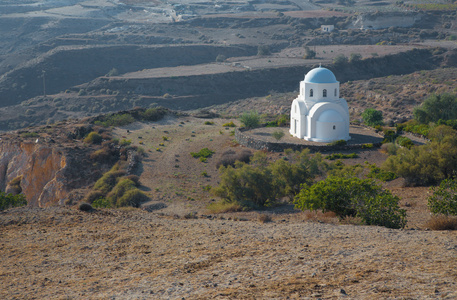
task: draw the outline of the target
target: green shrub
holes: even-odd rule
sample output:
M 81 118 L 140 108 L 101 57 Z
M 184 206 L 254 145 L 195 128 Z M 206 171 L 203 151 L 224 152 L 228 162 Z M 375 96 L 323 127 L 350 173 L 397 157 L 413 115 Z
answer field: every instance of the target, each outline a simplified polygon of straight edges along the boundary
M 121 177 L 125 175 L 125 171 L 116 171 L 112 170 L 108 172 L 106 172 L 100 179 L 99 178 L 95 184 L 93 189 L 102 192 L 104 196 L 105 195 L 109 192 L 110 192 L 112 188 L 116 185 L 117 178 Z
M 206 158 L 204 159 L 211 157 L 215 152 L 207 148 L 203 148 L 198 152 L 192 152 L 190 153 L 193 158 Z
M 434 94 L 429 97 L 418 107 L 413 110 L 414 119 L 423 124 L 427 124 L 431 122 L 438 122 L 440 119 L 445 120 L 457 119 L 457 96 L 449 94 Z
M 362 114 L 362 118 L 365 124 L 373 127 L 377 125 L 382 126 L 383 124 L 383 120 L 382 111 L 379 111 L 372 108 L 368 108 L 370 109 L 366 109 Z
M 99 190 L 91 190 L 84 198 L 84 202 L 91 204 L 93 204 L 95 200 L 100 199 L 98 198 L 102 198 L 106 195 L 104 193 Z
M 236 127 L 236 126 L 233 121 L 229 121 L 231 122 L 225 123 L 221 126 L 226 127 Z
M 120 147 L 121 146 L 128 146 L 133 142 L 129 139 L 130 140 L 123 139 L 119 142 Z
M 247 112 L 243 113 L 240 117 L 240 120 L 246 128 L 251 129 L 256 128 L 260 126 L 260 116 L 257 112 L 253 111 L 249 112 Z
M 357 153 L 346 154 L 338 153 L 334 153 L 332 154 L 325 157 L 325 158 L 330 160 L 341 159 L 347 159 L 358 158 L 358 157 Z
M 278 199 L 285 197 L 292 199 L 295 194 L 300 190 L 300 183 L 310 183 L 313 178 L 323 170 L 324 164 L 320 155 L 310 156 L 308 151 L 305 150 L 301 152 L 292 152 L 288 154 L 287 161 L 282 159 L 270 164 L 262 152 L 256 152 L 252 158 L 250 164 L 239 162 L 235 162 L 234 167 L 230 166 L 219 168 L 221 174 L 219 186 L 212 189 L 215 195 L 221 197 L 225 202 L 236 203 L 247 207 L 264 206 L 274 203 Z
M 210 121 L 206 121 L 205 120 L 204 125 L 214 125 L 214 122 Z
M 395 142 L 399 145 L 408 149 L 411 149 L 412 146 L 414 146 L 414 142 L 410 139 L 406 137 L 402 136 L 400 136 L 396 138 Z
M 91 131 L 84 140 L 85 143 L 92 144 L 100 144 L 102 141 L 102 136 L 98 133 L 94 131 Z
M 101 197 L 96 199 L 92 202 L 92 206 L 96 208 L 111 208 L 112 206 L 112 205 L 108 199 Z
M 168 112 L 168 110 L 164 108 L 160 107 L 155 107 L 157 108 L 150 108 L 145 111 L 141 114 L 141 118 L 144 120 L 149 121 L 157 121 L 162 119 Z
M 457 132 L 451 128 L 443 128 L 442 125 L 435 128 L 431 131 L 432 141 L 428 144 L 410 147 L 412 149 L 402 148 L 398 149 L 396 155 L 389 156 L 382 166 L 385 170 L 393 172 L 401 177 L 405 178 L 407 185 L 429 185 L 437 183 L 444 179 L 452 178 L 455 174 L 457 167 Z
M 364 149 L 370 149 L 374 147 L 375 146 L 371 143 L 365 143 L 367 144 L 362 144 L 361 148 Z
M 0 211 L 10 208 L 14 207 L 18 207 L 27 205 L 26 197 L 22 194 L 13 195 L 12 193 L 6 194 L 5 193 L 0 191 Z
M 430 210 L 433 214 L 453 215 L 457 215 L 457 179 L 447 179 L 442 181 L 439 187 L 433 187 L 430 191 L 434 193 L 428 198 L 428 206 Z
M 395 179 L 399 177 L 394 173 L 389 171 L 387 171 L 382 169 L 378 167 L 374 164 L 370 165 L 369 166 L 370 170 L 368 174 L 367 173 L 367 177 L 380 180 L 383 181 L 390 181 Z
M 110 192 L 106 195 L 107 200 L 111 203 L 111 204 L 116 205 L 118 200 L 119 199 L 129 190 L 136 188 L 136 187 L 135 183 L 131 180 L 126 178 L 120 178 L 120 179 Z
M 285 131 L 279 130 L 275 131 L 272 134 L 272 135 L 277 141 L 281 140 L 284 136 L 285 135 L 284 132 Z
M 406 224 L 406 211 L 399 208 L 398 204 L 399 198 L 393 195 L 388 191 L 382 189 L 381 186 L 377 185 L 371 180 L 354 177 L 341 177 L 329 176 L 328 178 L 311 186 L 303 185 L 301 190 L 295 198 L 295 203 L 296 207 L 302 210 L 321 210 L 324 212 L 331 211 L 337 214 L 341 218 L 348 216 L 354 216 L 359 217 L 368 225 L 378 225 L 393 228 L 403 228 Z
M 117 201 L 116 206 L 119 207 L 123 207 L 127 206 L 138 207 L 142 204 L 141 203 L 145 202 L 149 200 L 148 196 L 143 192 L 136 188 L 135 188 L 125 192 Z

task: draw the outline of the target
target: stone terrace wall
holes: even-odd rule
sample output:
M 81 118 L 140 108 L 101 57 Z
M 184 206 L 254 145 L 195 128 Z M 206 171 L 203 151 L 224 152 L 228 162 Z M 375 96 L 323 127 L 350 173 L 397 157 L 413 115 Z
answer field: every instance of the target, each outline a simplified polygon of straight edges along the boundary
M 300 151 L 306 148 L 313 152 L 327 152 L 347 150 L 357 149 L 361 149 L 365 144 L 351 144 L 342 146 L 334 145 L 310 145 L 290 143 L 272 142 L 265 141 L 258 138 L 255 138 L 245 133 L 248 130 L 245 128 L 236 128 L 235 131 L 235 138 L 238 143 L 244 146 L 257 150 L 265 150 L 273 152 L 282 152 L 286 149 L 291 149 L 295 151 Z M 374 148 L 380 147 L 382 143 L 378 142 L 379 143 L 372 143 Z

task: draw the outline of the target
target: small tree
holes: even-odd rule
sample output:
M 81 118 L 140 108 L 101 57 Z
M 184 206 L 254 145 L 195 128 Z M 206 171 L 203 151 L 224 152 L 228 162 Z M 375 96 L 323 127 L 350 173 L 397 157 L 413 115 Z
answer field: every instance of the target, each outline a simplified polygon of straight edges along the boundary
M 370 109 L 366 109 L 362 114 L 362 117 L 366 125 L 371 126 L 373 127 L 378 125 L 382 126 L 383 124 L 383 119 L 382 112 L 374 109 L 372 108 L 368 108 Z
M 439 187 L 433 187 L 431 190 L 434 194 L 428 198 L 428 206 L 430 210 L 433 214 L 457 215 L 457 179 L 447 179 L 442 181 Z
M 258 50 L 257 55 L 260 56 L 264 56 L 269 55 L 271 54 L 270 49 L 268 45 L 260 45 L 259 47 L 258 45 Z
M 312 59 L 316 57 L 316 53 L 315 51 L 310 49 L 309 47 L 305 47 L 305 52 L 303 58 L 306 59 Z
M 240 117 L 240 121 L 244 124 L 245 127 L 250 129 L 259 127 L 260 123 L 260 116 L 257 112 L 253 111 L 249 112 L 247 112 L 243 113 Z
M 444 120 L 457 119 L 457 96 L 449 94 L 442 94 L 438 95 L 434 94 L 427 98 L 420 106 L 415 108 L 413 112 L 414 118 L 418 121 L 423 124 L 427 124 L 430 122 L 437 122 L 441 119 Z
M 349 62 L 356 62 L 361 60 L 362 59 L 362 55 L 358 53 L 351 53 L 350 55 Z
M 341 66 L 346 64 L 348 63 L 348 59 L 345 55 L 341 54 L 337 55 L 333 60 L 333 64 L 337 66 Z
M 225 55 L 221 54 L 219 54 L 216 58 L 216 62 L 224 62 L 227 58 Z

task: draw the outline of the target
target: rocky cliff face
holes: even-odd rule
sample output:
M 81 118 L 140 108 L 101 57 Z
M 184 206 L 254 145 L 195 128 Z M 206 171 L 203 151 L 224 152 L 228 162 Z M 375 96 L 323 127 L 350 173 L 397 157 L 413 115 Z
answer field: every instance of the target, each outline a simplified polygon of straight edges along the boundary
M 65 199 L 69 191 L 66 189 L 64 171 L 67 166 L 66 158 L 62 151 L 40 144 L 38 138 L 38 143 L 30 141 L 23 142 L 19 142 L 12 140 L 0 141 L 0 190 L 5 190 L 9 182 L 18 177 L 22 176 L 20 183 L 22 190 L 30 205 L 35 206 L 44 207 L 56 203 Z
M 63 124 L 52 128 L 45 127 L 29 129 L 34 133 L 33 137 L 23 137 L 27 135 L 19 133 L 12 133 L 0 135 L 0 191 L 18 193 L 22 191 L 28 201 L 28 205 L 36 207 L 45 207 L 64 203 L 67 199 L 74 200 L 79 200 L 74 190 L 83 188 L 92 183 L 102 175 L 104 171 L 111 166 L 111 161 L 101 162 L 91 159 L 90 154 L 103 146 L 83 144 L 82 137 L 93 129 L 90 125 Z

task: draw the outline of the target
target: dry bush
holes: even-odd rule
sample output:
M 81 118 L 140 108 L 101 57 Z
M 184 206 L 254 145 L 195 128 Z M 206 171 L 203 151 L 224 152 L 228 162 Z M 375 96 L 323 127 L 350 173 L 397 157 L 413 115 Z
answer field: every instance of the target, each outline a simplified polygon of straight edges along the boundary
M 272 218 L 271 215 L 267 214 L 262 214 L 259 216 L 259 220 L 261 223 L 265 223 L 272 222 Z
M 109 149 L 108 147 L 104 147 L 101 149 L 97 150 L 90 154 L 90 159 L 93 160 L 104 163 L 109 162 L 117 158 L 114 152 Z
M 305 220 L 307 220 L 316 222 L 329 223 L 334 224 L 338 223 L 338 219 L 336 214 L 334 212 L 330 211 L 324 213 L 320 211 L 306 211 L 305 214 Z
M 138 187 L 141 185 L 140 182 L 140 177 L 136 175 L 128 175 L 123 177 L 130 180 L 133 182 L 134 182 L 135 186 Z
M 97 190 L 92 190 L 85 196 L 84 201 L 90 204 L 91 204 L 96 200 L 105 196 L 101 191 Z
M 360 217 L 350 216 L 345 216 L 344 218 L 340 220 L 341 225 L 342 224 L 349 225 L 364 225 L 365 223 Z
M 426 223 L 426 227 L 431 229 L 434 230 L 457 230 L 457 218 L 456 216 L 436 215 L 435 215 Z
M 234 152 L 236 151 L 230 149 L 224 152 L 223 152 L 219 160 L 216 165 L 218 169 L 222 164 L 225 168 L 226 167 L 230 165 L 232 166 L 234 165 L 236 161 L 244 162 L 245 163 L 249 163 L 250 159 L 253 155 L 251 151 L 246 149 L 243 149 L 243 150 L 239 152 Z

